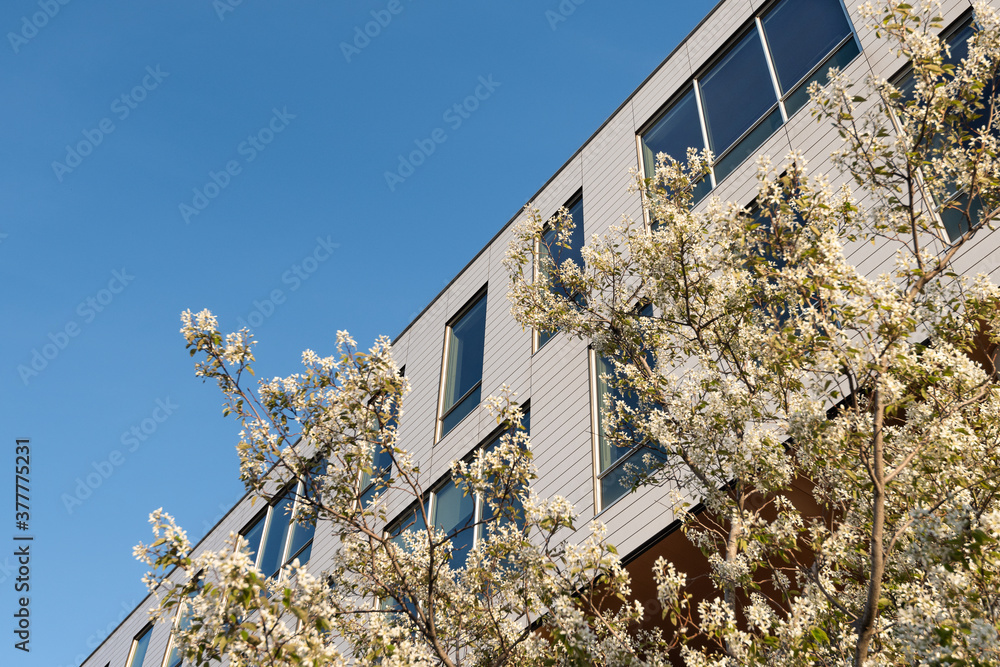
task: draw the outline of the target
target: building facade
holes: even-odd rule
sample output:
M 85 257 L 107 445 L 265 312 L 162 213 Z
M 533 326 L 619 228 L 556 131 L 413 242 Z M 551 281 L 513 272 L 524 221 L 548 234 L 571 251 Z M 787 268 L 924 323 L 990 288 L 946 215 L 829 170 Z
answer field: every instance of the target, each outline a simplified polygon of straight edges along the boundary
M 723 0 L 530 200 L 547 217 L 564 205 L 572 211 L 581 239 L 604 233 L 625 214 L 639 220 L 643 214 L 639 194 L 629 193 L 630 169 L 649 174 L 656 153 L 683 156 L 687 147 L 710 148 L 716 157 L 713 170 L 694 190 L 701 207 L 707 195 L 750 205 L 756 193 L 755 157 L 763 153 L 779 159 L 794 149 L 805 156 L 812 172 L 835 173 L 828 156 L 842 141 L 828 125 L 816 122 L 809 111 L 806 87 L 834 65 L 858 82 L 870 74 L 891 79 L 905 74 L 905 65 L 886 42 L 865 29 L 858 11 L 839 0 Z M 479 511 L 476 501 L 446 484 L 451 463 L 496 437 L 496 422 L 482 401 L 508 385 L 530 409 L 530 432 L 538 475 L 534 488 L 542 498 L 560 494 L 574 504 L 584 526 L 595 516 L 607 525 L 607 538 L 633 567 L 633 590 L 641 597 L 653 559 L 664 552 L 683 562 L 688 553 L 684 538 L 677 534 L 673 506 L 666 489 L 651 486 L 629 494 L 621 479 L 623 467 L 635 453 L 612 446 L 601 437 L 602 364 L 585 342 L 563 334 L 524 330 L 512 317 L 506 296 L 508 277 L 502 263 L 519 211 L 394 341 L 394 355 L 412 384 L 399 425 L 399 444 L 414 455 L 432 488 L 430 513 L 440 525 L 464 521 Z M 195 548 L 219 550 L 231 531 L 244 534 L 266 576 L 296 558 L 321 572 L 336 540 L 321 524 L 313 531 L 289 522 L 287 510 L 295 499 L 287 493 L 263 508 L 244 497 Z M 180 660 L 171 645 L 171 624 L 149 625 L 146 611 L 155 601 L 145 599 L 84 662 L 85 667 L 175 667 Z M 958 50 L 967 34 L 971 3 L 967 0 L 944 1 L 944 34 Z M 997 238 L 984 234 L 965 248 L 957 270 L 999 273 L 989 259 Z M 893 262 L 891 249 L 848 245 L 849 260 L 870 274 Z M 398 522 L 406 519 L 403 503 L 388 512 Z M 655 585 L 647 596 L 655 602 Z

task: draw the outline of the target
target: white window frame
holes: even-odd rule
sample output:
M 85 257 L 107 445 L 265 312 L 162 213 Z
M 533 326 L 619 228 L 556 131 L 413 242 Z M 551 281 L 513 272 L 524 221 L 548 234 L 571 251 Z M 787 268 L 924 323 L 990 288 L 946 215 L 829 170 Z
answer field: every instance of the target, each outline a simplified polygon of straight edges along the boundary
M 449 364 L 450 343 L 453 327 L 457 324 L 477 306 L 481 300 L 485 300 L 488 307 L 488 285 L 485 285 L 470 298 L 447 323 L 445 327 L 438 400 L 434 440 L 435 444 L 444 437 L 444 420 L 478 388 L 482 392 L 482 372 L 477 383 L 456 400 L 446 409 L 445 402 Z M 486 323 L 484 323 L 483 366 L 485 371 L 485 356 L 486 346 L 485 335 Z M 459 420 L 459 424 L 477 409 L 473 408 Z M 449 432 L 459 425 L 456 423 Z M 480 405 L 482 402 L 482 396 L 480 392 Z
M 125 663 L 126 667 L 142 667 L 149 649 L 149 643 L 151 640 L 151 635 L 154 625 L 149 623 L 134 636 L 130 646 L 128 656 Z M 146 648 L 142 659 L 138 664 L 133 664 L 137 647 L 142 639 L 147 637 Z
M 274 524 L 274 517 L 277 512 L 277 508 L 290 492 L 293 498 L 292 511 L 287 519 L 288 529 L 281 547 L 280 565 L 273 577 L 280 582 L 285 567 L 309 546 L 310 550 L 315 538 L 315 533 L 297 553 L 294 558 L 289 558 L 289 551 L 294 533 L 300 506 L 304 497 L 304 483 L 298 479 L 295 483 L 287 486 L 273 497 L 272 501 L 247 524 L 240 533 L 240 545 L 248 544 L 245 535 L 261 521 L 265 521 L 259 544 L 256 549 L 254 567 L 259 570 L 268 536 Z M 283 516 L 279 520 L 286 520 Z
M 565 208 L 569 210 L 574 207 L 579 203 L 581 207 L 581 216 L 585 222 L 586 217 L 583 213 L 584 200 L 582 188 L 578 188 L 574 193 L 561 208 Z M 531 349 L 533 355 L 547 343 L 558 335 L 559 330 L 552 332 L 552 336 L 545 343 L 541 343 L 541 335 L 542 331 L 536 328 L 532 328 Z M 533 278 L 540 274 L 541 242 L 541 238 L 536 238 L 534 245 Z M 550 229 L 549 223 L 557 214 L 558 211 L 550 215 L 542 233 L 543 237 Z M 584 242 L 586 239 L 585 227 L 582 231 Z M 573 220 L 575 225 L 580 224 L 578 220 Z
M 710 148 L 704 105 L 701 95 L 700 79 L 713 70 L 739 42 L 750 34 L 756 32 L 764 53 L 764 58 L 781 118 L 781 127 L 787 123 L 789 116 L 785 103 L 806 81 L 815 76 L 832 57 L 853 40 L 858 49 L 858 55 L 863 54 L 863 46 L 853 22 L 843 0 L 838 0 L 850 31 L 836 46 L 830 49 L 809 71 L 790 87 L 788 91 L 782 95 L 776 69 L 763 25 L 761 20 L 782 0 L 776 0 L 755 10 L 750 20 L 706 63 L 643 125 L 636 134 L 636 144 L 639 173 L 644 175 L 655 165 L 646 165 L 643 154 L 643 136 L 655 127 L 659 122 L 688 92 L 688 85 L 693 88 L 704 148 Z M 707 175 L 711 186 L 708 193 L 719 185 L 714 167 L 748 138 L 774 111 L 773 105 L 769 110 L 747 128 L 742 135 L 716 155 Z M 644 208 L 644 221 L 648 230 L 652 222 L 648 219 L 648 211 Z M 680 160 L 685 156 L 672 156 Z

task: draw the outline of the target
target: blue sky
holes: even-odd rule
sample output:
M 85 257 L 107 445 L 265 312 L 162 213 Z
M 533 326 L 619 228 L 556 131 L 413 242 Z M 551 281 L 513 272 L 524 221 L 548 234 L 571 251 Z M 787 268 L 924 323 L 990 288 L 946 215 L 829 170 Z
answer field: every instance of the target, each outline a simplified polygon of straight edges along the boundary
M 131 546 L 149 538 L 148 513 L 162 505 L 198 540 L 243 493 L 234 446 L 239 425 L 222 417 L 219 390 L 196 379 L 179 331 L 181 310 L 211 308 L 228 331 L 249 323 L 258 338 L 258 378 L 296 372 L 303 348 L 332 354 L 335 330 L 347 329 L 366 347 L 378 334 L 397 335 L 715 5 L 712 0 L 654 2 L 581 0 L 291 2 L 10 0 L 0 10 L 0 77 L 4 93 L 0 179 L 0 269 L 3 281 L 3 452 L 0 480 L 8 514 L 0 538 L 0 602 L 3 665 L 77 666 L 146 594 Z M 31 653 L 14 650 L 11 617 L 16 608 L 13 536 L 32 535 L 30 574 Z M 15 439 L 31 439 L 29 530 L 14 528 Z M 399 161 L 422 147 L 424 160 L 410 169 Z

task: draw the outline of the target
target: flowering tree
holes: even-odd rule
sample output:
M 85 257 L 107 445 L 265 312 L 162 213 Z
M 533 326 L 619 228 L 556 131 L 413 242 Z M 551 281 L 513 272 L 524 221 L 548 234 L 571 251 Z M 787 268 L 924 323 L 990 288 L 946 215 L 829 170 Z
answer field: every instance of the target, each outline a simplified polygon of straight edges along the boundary
M 310 571 L 294 562 L 278 577 L 269 579 L 256 569 L 240 536 L 232 536 L 224 550 L 193 552 L 184 532 L 161 510 L 151 515 L 156 541 L 136 547 L 137 556 L 153 568 L 145 581 L 161 601 L 155 615 L 165 621 L 179 616 L 174 638 L 190 663 L 201 665 L 227 659 L 231 666 L 368 664 L 395 665 L 454 665 L 631 664 L 642 650 L 652 659 L 666 648 L 660 638 L 631 636 L 627 625 L 641 615 L 641 608 L 607 603 L 628 595 L 628 577 L 597 524 L 582 545 L 565 544 L 563 538 L 574 529 L 575 514 L 565 499 L 540 500 L 529 491 L 534 476 L 528 439 L 519 425 L 522 414 L 510 395 L 490 400 L 500 423 L 511 425 L 496 446 L 452 464 L 452 482 L 467 494 L 478 494 L 489 509 L 484 518 L 448 532 L 435 527 L 426 508 L 427 480 L 395 438 L 400 402 L 409 385 L 392 360 L 389 342 L 382 338 L 365 354 L 345 332 L 338 333 L 338 357 L 320 358 L 309 350 L 303 354 L 304 372 L 260 384 L 255 394 L 241 385 L 245 373 L 252 373 L 252 338 L 244 331 L 223 337 L 212 314 L 184 312 L 182 330 L 192 355 L 202 355 L 196 374 L 217 380 L 226 398 L 224 413 L 234 413 L 244 424 L 239 450 L 243 480 L 250 491 L 270 498 L 294 479 L 303 482 L 295 521 L 330 528 L 336 539 L 335 552 L 323 572 Z M 415 501 L 411 521 L 400 531 L 386 532 L 388 499 Z M 451 562 L 455 542 L 473 530 L 482 537 L 461 568 Z M 391 456 L 391 474 L 378 475 L 372 464 L 375 451 Z M 376 495 L 362 499 L 361 478 L 375 478 Z
M 241 475 L 249 491 L 272 498 L 294 480 L 302 482 L 296 522 L 322 526 L 334 539 L 323 573 L 294 563 L 273 579 L 256 570 L 239 535 L 218 552 L 193 551 L 183 531 L 162 511 L 152 515 L 156 540 L 136 552 L 152 569 L 146 582 L 159 597 L 158 617 L 183 616 L 175 640 L 190 663 L 258 666 L 362 664 L 405 665 L 667 664 L 680 658 L 686 665 L 917 664 L 1000 664 L 1000 402 L 996 358 L 1000 320 L 1000 290 L 984 276 L 957 276 L 953 264 L 972 240 L 988 233 L 1000 196 L 994 86 L 1000 64 L 1000 18 L 985 4 L 976 5 L 976 30 L 964 61 L 951 63 L 930 8 L 895 3 L 866 15 L 912 63 L 912 75 L 902 82 L 869 81 L 863 97 L 835 72 L 826 88 L 813 88 L 817 116 L 834 124 L 846 141 L 834 161 L 858 186 L 831 189 L 825 176 L 808 176 L 802 156 L 792 155 L 780 169 L 761 158 L 755 209 L 713 200 L 692 212 L 692 184 L 707 171 L 712 155 L 689 153 L 686 165 L 661 155 L 654 178 L 636 181 L 650 225 L 627 219 L 582 249 L 584 264 L 552 262 L 560 253 L 539 251 L 547 238 L 566 245 L 574 224 L 565 211 L 548 222 L 530 207 L 507 256 L 513 316 L 526 326 L 584 337 L 611 365 L 612 396 L 602 422 L 612 443 L 646 453 L 630 467 L 634 484 L 664 484 L 674 489 L 686 536 L 706 554 L 716 594 L 694 597 L 684 568 L 660 559 L 654 572 L 665 621 L 663 632 L 636 632 L 643 608 L 629 602 L 629 577 L 597 522 L 581 545 L 566 543 L 577 518 L 565 500 L 536 497 L 530 445 L 511 395 L 491 400 L 499 423 L 509 426 L 498 445 L 452 464 L 452 485 L 482 498 L 489 511 L 455 531 L 436 528 L 426 510 L 426 479 L 396 436 L 399 406 L 408 389 L 383 338 L 365 353 L 340 332 L 336 358 L 303 353 L 304 371 L 247 388 L 254 342 L 246 331 L 223 336 L 210 312 L 184 313 L 182 330 L 201 377 L 216 379 L 226 398 L 225 411 L 241 420 Z M 877 271 L 857 269 L 846 257 L 868 242 L 896 251 Z M 460 568 L 452 556 L 462 530 L 482 536 Z M 387 507 L 403 507 L 414 501 L 410 523 L 386 533 Z M 374 455 L 391 457 L 391 474 L 380 475 Z M 363 498 L 360 479 L 375 478 L 376 495 Z
M 834 124 L 846 142 L 833 160 L 859 187 L 831 190 L 824 175 L 807 176 L 803 157 L 792 153 L 780 169 L 760 159 L 756 205 L 751 211 L 712 199 L 704 210 L 692 212 L 692 184 L 705 173 L 712 156 L 690 152 L 685 165 L 661 154 L 654 178 L 638 183 L 651 226 L 627 219 L 583 249 L 584 266 L 554 263 L 536 247 L 553 225 L 564 244 L 573 225 L 564 213 L 547 222 L 531 209 L 507 255 L 514 315 L 525 325 L 585 337 L 615 368 L 606 381 L 617 390 L 604 418 L 609 437 L 619 446 L 645 448 L 644 464 L 631 466 L 635 483 L 657 482 L 675 487 L 689 537 L 707 556 L 718 597 L 694 601 L 677 574 L 663 579 L 686 664 L 1000 664 L 1000 397 L 996 361 L 1000 314 L 1000 290 L 984 276 L 956 276 L 952 265 L 972 239 L 992 231 L 993 212 L 1000 202 L 995 83 L 1000 65 L 1000 22 L 994 9 L 979 3 L 966 59 L 951 63 L 931 8 L 892 2 L 885 10 L 863 9 L 877 31 L 895 40 L 913 72 L 897 84 L 871 80 L 862 96 L 838 73 L 824 89 L 812 84 L 817 116 Z M 895 251 L 878 269 L 858 270 L 845 256 L 869 243 Z M 811 489 L 809 502 L 793 500 L 794 487 Z M 695 501 L 705 504 L 705 514 L 686 512 Z

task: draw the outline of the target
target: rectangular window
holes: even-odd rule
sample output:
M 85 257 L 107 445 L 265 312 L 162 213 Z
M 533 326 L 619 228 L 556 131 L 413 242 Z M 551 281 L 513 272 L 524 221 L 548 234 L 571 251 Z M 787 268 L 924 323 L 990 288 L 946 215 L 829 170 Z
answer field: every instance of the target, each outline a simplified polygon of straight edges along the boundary
M 468 495 L 456 485 L 449 474 L 428 496 L 425 502 L 428 509 L 428 517 L 436 528 L 445 532 L 451 537 L 452 549 L 451 568 L 456 569 L 464 567 L 470 551 L 481 542 L 485 535 L 483 528 L 485 523 L 493 518 L 493 510 L 481 495 Z M 419 505 L 413 504 L 386 526 L 385 533 L 399 546 L 405 548 L 404 534 L 411 532 L 419 533 L 426 529 Z M 517 521 L 524 514 L 519 497 L 513 501 L 511 516 Z M 487 440 L 483 447 L 489 451 L 497 446 L 504 431 L 500 431 Z M 529 428 L 530 412 L 525 408 L 522 423 L 525 433 Z M 511 520 L 505 517 L 499 520 L 505 523 Z M 517 490 L 509 490 L 516 495 Z
M 464 566 L 469 553 L 474 543 L 474 527 L 476 515 L 476 499 L 459 488 L 450 477 L 433 493 L 432 507 L 433 523 L 440 530 L 444 531 L 451 537 L 452 549 L 451 567 L 456 569 Z
M 523 505 L 519 496 L 521 489 L 503 489 L 510 499 L 510 515 L 498 518 L 499 525 L 509 524 L 512 520 L 521 526 L 524 515 Z M 477 501 L 479 522 L 490 522 L 494 517 L 494 510 L 484 498 L 480 497 Z M 488 452 L 497 448 L 503 433 L 499 433 L 487 441 L 483 448 Z M 530 410 L 525 406 L 522 421 L 522 426 L 526 435 L 530 434 Z M 477 537 L 477 541 L 485 538 L 486 525 L 481 523 Z M 494 489 L 500 484 L 499 480 L 493 485 Z
M 127 667 L 142 667 L 148 647 L 152 632 L 153 626 L 149 624 L 134 638 L 130 650 L 129 656 L 126 662 Z
M 978 222 L 983 212 L 982 201 L 978 196 L 970 199 L 968 192 L 951 183 L 947 187 L 947 196 L 944 200 L 936 202 L 941 224 L 949 240 L 954 242 L 971 229 L 974 222 Z M 971 15 L 966 15 L 942 33 L 941 38 L 949 47 L 948 57 L 944 59 L 943 64 L 957 66 L 968 54 L 968 41 L 976 31 Z M 895 85 L 901 93 L 904 102 L 912 102 L 916 82 L 909 66 L 895 78 Z M 961 129 L 972 136 L 979 136 L 989 119 L 989 114 L 985 113 Z M 991 99 L 995 93 L 995 83 L 988 86 L 982 93 L 984 99 Z
M 731 51 L 698 82 L 703 105 L 709 145 L 716 157 L 714 168 L 716 180 L 720 181 L 727 175 L 781 125 L 781 115 L 758 30 L 753 30 L 739 41 Z M 751 133 L 751 129 L 758 126 L 760 131 Z
M 183 655 L 180 648 L 176 643 L 175 632 L 186 630 L 190 627 L 191 619 L 190 609 L 185 607 L 179 610 L 174 621 L 174 629 L 172 633 L 169 642 L 170 647 L 166 659 L 164 663 L 164 667 L 182 667 L 184 664 Z M 198 587 L 189 593 L 189 598 L 196 597 L 199 593 L 203 584 L 202 574 L 198 573 Z
M 362 471 L 359 483 L 359 500 L 362 508 L 366 507 L 377 494 L 382 492 L 391 477 L 392 454 L 378 444 L 376 444 L 370 465 L 371 472 Z M 397 420 L 398 412 L 396 412 L 388 426 L 394 428 L 398 425 Z M 399 370 L 399 376 L 405 376 L 405 366 Z
M 545 231 L 539 245 L 539 270 L 544 271 L 545 262 L 541 261 L 545 258 L 549 258 L 556 267 L 560 266 L 567 261 L 571 261 L 578 267 L 583 269 L 584 263 L 581 250 L 585 243 L 583 207 L 582 193 L 578 193 L 565 206 L 574 224 L 574 228 L 569 239 L 569 248 L 558 244 L 556 230 L 550 229 Z M 555 331 L 536 331 L 535 351 L 540 348 L 558 332 Z M 559 291 L 567 298 L 572 299 L 580 298 L 560 284 L 552 286 L 554 290 Z
M 768 137 L 808 101 L 808 86 L 813 81 L 825 82 L 829 67 L 844 67 L 860 53 L 860 48 L 841 0 L 781 0 L 759 15 L 722 56 L 691 81 L 691 88 L 683 94 L 640 136 L 641 156 L 645 176 L 653 177 L 656 155 L 662 152 L 683 162 L 688 147 L 711 149 L 715 160 L 708 177 L 695 186 L 692 199 L 695 204 L 746 159 L 754 154 Z
M 482 376 L 484 352 L 487 294 L 484 289 L 447 327 L 444 370 L 442 381 L 442 392 L 438 440 L 446 434 L 479 405 Z
M 641 442 L 623 446 L 614 442 L 606 435 L 605 415 L 614 401 L 624 402 L 632 410 L 641 410 L 639 397 L 633 393 L 624 393 L 615 385 L 616 371 L 611 360 L 591 352 L 593 373 L 595 439 L 596 453 L 595 460 L 597 472 L 598 513 L 628 493 L 641 478 L 652 470 L 650 463 L 665 460 L 665 455 L 655 443 Z M 639 311 L 640 316 L 652 317 L 652 308 L 648 304 Z M 654 362 L 650 355 L 648 362 L 653 367 Z
M 808 85 L 814 81 L 819 81 L 821 85 L 826 83 L 826 74 L 831 67 L 843 68 L 861 52 L 847 15 L 839 0 L 808 1 L 785 0 L 776 5 L 760 19 L 773 62 L 787 117 L 791 116 L 808 102 Z
M 295 518 L 297 510 L 296 497 L 302 503 L 303 484 L 300 482 L 291 486 L 281 494 L 253 521 L 240 533 L 257 568 L 268 578 L 275 577 L 284 566 L 298 559 L 301 565 L 309 561 L 315 526 L 300 525 Z

